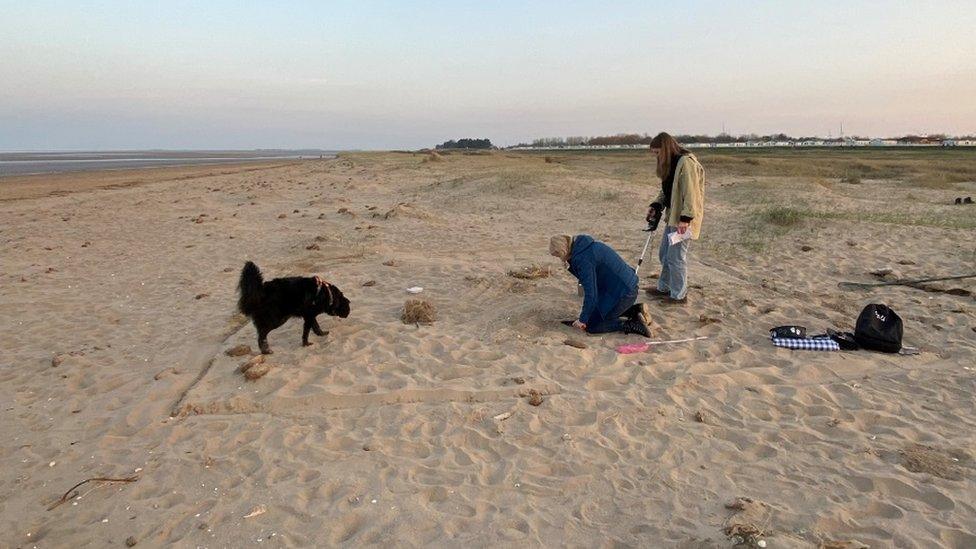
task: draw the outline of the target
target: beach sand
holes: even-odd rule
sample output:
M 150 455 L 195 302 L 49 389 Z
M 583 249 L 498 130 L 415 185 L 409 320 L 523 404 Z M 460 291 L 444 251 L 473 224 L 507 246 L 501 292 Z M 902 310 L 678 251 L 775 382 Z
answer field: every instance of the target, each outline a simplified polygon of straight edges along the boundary
M 897 181 L 864 181 L 859 185 L 784 177 L 748 177 L 709 168 L 704 237 L 690 248 L 690 305 L 668 309 L 651 300 L 655 340 L 707 335 L 708 339 L 619 356 L 614 347 L 641 339 L 620 334 L 588 336 L 558 323 L 579 311 L 574 279 L 546 252 L 550 235 L 590 233 L 634 262 L 644 241 L 642 212 L 655 192 L 647 156 L 567 155 L 545 161 L 542 156 L 499 152 L 487 154 L 366 153 L 280 165 L 173 168 L 0 181 L 0 404 L 0 547 L 116 547 L 125 545 L 197 547 L 383 545 L 646 547 L 729 547 L 728 532 L 757 533 L 768 547 L 815 547 L 832 540 L 875 547 L 976 547 L 976 284 L 973 279 L 918 288 L 837 289 L 840 280 L 872 281 L 871 269 L 894 268 L 896 277 L 973 272 L 976 229 L 857 220 L 858 211 L 960 216 L 951 197 L 976 194 L 974 182 L 920 193 Z M 299 319 L 271 333 L 266 375 L 250 381 L 236 370 L 251 357 L 225 354 L 238 344 L 258 348 L 253 327 L 236 312 L 236 284 L 244 260 L 255 261 L 267 277 L 322 274 L 353 302 L 349 319 L 318 318 L 330 335 L 302 348 Z M 886 302 L 904 318 L 906 344 L 921 348 L 921 355 L 794 352 L 771 347 L 767 329 L 784 323 L 850 329 L 863 305 Z M 852 214 L 844 219 L 805 218 L 793 227 L 757 226 L 753 206 L 800 202 Z M 417 296 L 435 305 L 438 319 L 429 325 L 401 323 L 403 302 Z M 135 477 L 134 482 L 90 482 L 64 503 L 50 508 L 72 485 L 92 477 Z M 553 268 L 550 277 L 523 280 L 508 273 L 534 265 Z M 651 284 L 659 263 L 651 250 L 642 270 L 642 285 Z

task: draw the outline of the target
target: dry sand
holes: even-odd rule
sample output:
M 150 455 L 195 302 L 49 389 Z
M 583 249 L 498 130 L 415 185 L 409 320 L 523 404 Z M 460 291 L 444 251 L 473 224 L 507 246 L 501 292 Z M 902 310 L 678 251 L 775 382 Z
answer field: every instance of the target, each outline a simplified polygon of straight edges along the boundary
M 730 547 L 725 531 L 760 532 L 768 547 L 814 547 L 829 541 L 857 541 L 873 547 L 976 547 L 976 313 L 972 297 L 901 287 L 854 292 L 837 290 L 837 280 L 870 280 L 869 270 L 893 265 L 902 275 L 972 272 L 975 230 L 836 220 L 805 220 L 764 248 L 743 248 L 748 202 L 807 200 L 838 207 L 943 212 L 900 184 L 876 181 L 855 185 L 710 174 L 704 240 L 692 244 L 690 306 L 669 310 L 653 304 L 656 340 L 704 334 L 711 339 L 624 356 L 613 350 L 635 336 L 585 336 L 557 322 L 574 316 L 579 304 L 572 278 L 545 255 L 550 234 L 588 232 L 635 260 L 643 241 L 639 220 L 650 195 L 647 157 L 579 156 L 546 163 L 540 156 L 448 154 L 431 163 L 422 155 L 388 153 L 248 168 L 222 166 L 188 179 L 183 169 L 33 179 L 15 188 L 0 180 L 0 404 L 0 547 L 124 546 L 127 537 L 141 546 L 221 547 L 366 545 Z M 319 318 L 330 335 L 303 349 L 297 319 L 271 333 L 273 350 L 250 381 L 238 369 L 251 357 L 224 353 L 238 345 L 257 347 L 253 328 L 235 312 L 235 285 L 246 259 L 255 260 L 268 277 L 320 273 L 340 287 L 353 303 L 349 319 Z M 906 320 L 906 343 L 922 348 L 921 356 L 785 351 L 770 346 L 766 329 L 787 322 L 818 329 L 850 326 L 864 303 L 887 302 Z M 438 309 L 435 323 L 404 325 L 399 318 L 411 285 Z M 89 482 L 64 504 L 48 509 L 70 487 L 88 477 L 133 477 L 132 483 Z M 552 275 L 532 280 L 508 275 L 533 265 L 553 266 Z M 925 199 L 948 201 L 959 192 L 925 191 Z M 972 280 L 932 289 L 976 290 Z M 651 257 L 641 273 L 648 284 L 658 262 Z

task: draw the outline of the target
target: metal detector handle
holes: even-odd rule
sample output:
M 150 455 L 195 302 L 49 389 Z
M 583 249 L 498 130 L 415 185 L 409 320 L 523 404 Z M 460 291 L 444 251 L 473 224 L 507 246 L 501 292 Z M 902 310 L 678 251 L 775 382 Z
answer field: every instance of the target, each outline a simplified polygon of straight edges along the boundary
M 643 230 L 653 232 L 658 228 L 660 221 L 663 215 L 663 209 L 658 208 L 654 208 L 654 215 L 646 220 L 648 224 L 647 228 Z

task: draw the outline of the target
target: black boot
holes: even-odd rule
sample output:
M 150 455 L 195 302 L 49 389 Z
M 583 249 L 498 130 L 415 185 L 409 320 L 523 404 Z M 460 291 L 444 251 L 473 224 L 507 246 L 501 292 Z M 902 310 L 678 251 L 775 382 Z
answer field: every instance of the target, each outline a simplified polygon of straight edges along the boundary
M 652 323 L 649 307 L 644 303 L 636 303 L 627 310 L 623 315 L 623 317 L 629 320 L 637 320 L 648 326 Z
M 623 322 L 624 334 L 638 334 L 648 338 L 651 336 L 648 326 L 638 319 L 629 319 Z

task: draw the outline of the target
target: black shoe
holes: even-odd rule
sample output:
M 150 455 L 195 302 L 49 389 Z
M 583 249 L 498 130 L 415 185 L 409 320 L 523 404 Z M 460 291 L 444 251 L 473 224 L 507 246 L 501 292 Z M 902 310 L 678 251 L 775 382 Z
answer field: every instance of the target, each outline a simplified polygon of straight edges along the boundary
M 639 320 L 627 320 L 623 322 L 624 332 L 626 334 L 638 334 L 648 338 L 651 336 L 648 326 Z
M 679 299 L 675 299 L 668 297 L 663 299 L 662 303 L 665 305 L 674 305 L 683 306 L 687 304 L 687 297 Z
M 649 327 L 652 325 L 653 320 L 650 314 L 650 310 L 649 306 L 645 303 L 639 303 L 635 305 L 636 309 L 636 314 L 635 319 L 641 322 L 645 325 Z
M 646 324 L 650 324 L 651 322 L 650 312 L 647 304 L 641 303 L 636 303 L 623 313 L 622 317 L 623 317 L 629 320 L 639 320 Z

